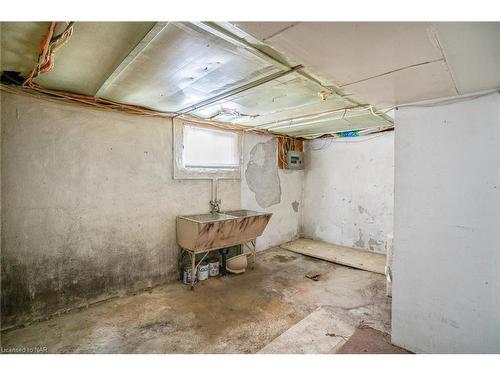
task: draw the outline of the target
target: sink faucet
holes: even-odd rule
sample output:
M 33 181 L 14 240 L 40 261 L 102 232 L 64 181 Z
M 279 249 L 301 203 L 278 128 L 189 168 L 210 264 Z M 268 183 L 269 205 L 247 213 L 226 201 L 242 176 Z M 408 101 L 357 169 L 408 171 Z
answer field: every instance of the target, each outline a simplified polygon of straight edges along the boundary
M 216 200 L 212 200 L 209 202 L 211 207 L 210 211 L 213 215 L 213 213 L 218 213 L 220 212 L 220 208 L 221 200 L 219 199 L 214 199 Z

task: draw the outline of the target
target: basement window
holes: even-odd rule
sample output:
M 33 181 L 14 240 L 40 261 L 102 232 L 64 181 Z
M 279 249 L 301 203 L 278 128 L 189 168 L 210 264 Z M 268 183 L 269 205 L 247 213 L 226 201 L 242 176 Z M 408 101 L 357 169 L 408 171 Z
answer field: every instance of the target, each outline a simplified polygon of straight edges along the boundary
M 239 132 L 229 131 L 200 126 L 181 121 L 174 121 L 174 178 L 179 179 L 202 178 L 217 178 L 240 179 L 240 164 L 241 136 Z

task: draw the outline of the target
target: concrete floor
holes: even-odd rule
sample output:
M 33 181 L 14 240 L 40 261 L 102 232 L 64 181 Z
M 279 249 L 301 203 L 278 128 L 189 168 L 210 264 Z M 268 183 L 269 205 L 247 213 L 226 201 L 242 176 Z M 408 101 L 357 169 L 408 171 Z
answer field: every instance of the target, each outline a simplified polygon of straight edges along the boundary
M 45 321 L 1 334 L 1 346 L 5 348 L 46 346 L 49 353 L 241 353 L 272 352 L 279 353 L 334 352 L 354 331 L 355 326 L 362 322 L 390 334 L 390 300 L 385 295 L 385 279 L 382 275 L 350 268 L 307 257 L 278 248 L 258 253 L 255 269 L 242 274 L 205 281 L 193 292 L 179 282 L 160 286 L 149 291 L 107 301 Z M 319 281 L 310 280 L 303 275 L 310 271 L 322 273 Z M 340 327 L 336 334 L 330 331 Z
M 369 353 L 374 354 L 412 354 L 409 351 L 391 344 L 390 340 L 390 336 L 386 333 L 376 330 L 368 326 L 362 326 L 357 328 L 353 335 L 349 339 L 340 349 L 337 353 L 342 354 L 365 354 Z

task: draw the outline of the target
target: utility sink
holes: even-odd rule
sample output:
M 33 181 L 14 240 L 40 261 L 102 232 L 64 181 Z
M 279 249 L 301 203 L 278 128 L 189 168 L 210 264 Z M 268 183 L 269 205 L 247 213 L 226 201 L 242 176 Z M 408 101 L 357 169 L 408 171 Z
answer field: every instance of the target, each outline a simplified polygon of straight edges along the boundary
M 257 211 L 245 210 L 237 210 L 233 211 L 230 211 L 224 212 L 224 214 L 239 217 L 250 217 L 255 216 L 266 215 L 265 213 L 255 212 Z
M 212 213 L 182 216 L 177 216 L 177 242 L 182 248 L 196 252 L 203 252 L 232 246 L 253 240 L 262 235 L 272 215 L 271 213 L 264 213 L 248 210 L 236 210 L 219 213 Z

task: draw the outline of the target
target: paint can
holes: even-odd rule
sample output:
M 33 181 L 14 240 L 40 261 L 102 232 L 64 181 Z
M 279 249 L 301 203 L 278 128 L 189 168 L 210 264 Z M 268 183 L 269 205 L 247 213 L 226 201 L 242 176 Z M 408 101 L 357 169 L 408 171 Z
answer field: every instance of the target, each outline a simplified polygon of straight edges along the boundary
M 206 262 L 202 262 L 198 267 L 198 280 L 201 281 L 208 279 L 209 275 L 209 264 Z
M 209 275 L 210 277 L 214 277 L 218 275 L 219 273 L 219 260 L 216 258 L 210 258 L 212 259 L 208 260 L 209 268 Z
M 191 272 L 191 268 L 190 266 L 186 266 L 183 271 L 183 283 L 189 285 L 190 285 L 192 281 Z M 197 282 L 198 281 L 196 277 L 195 282 Z

